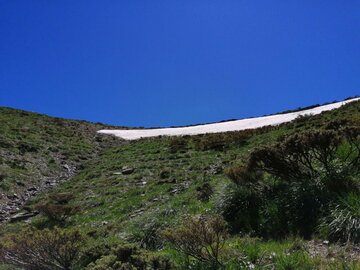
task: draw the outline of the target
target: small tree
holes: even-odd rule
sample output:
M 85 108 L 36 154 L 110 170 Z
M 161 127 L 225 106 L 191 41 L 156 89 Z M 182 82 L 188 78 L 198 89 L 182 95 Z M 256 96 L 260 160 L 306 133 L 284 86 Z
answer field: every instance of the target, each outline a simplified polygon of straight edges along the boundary
M 176 250 L 199 261 L 212 264 L 213 265 L 221 265 L 220 258 L 220 253 L 225 243 L 227 236 L 227 230 L 225 221 L 219 216 L 211 216 L 201 215 L 192 217 L 186 218 L 181 226 L 173 229 L 169 229 L 164 232 L 165 239 L 171 243 Z
M 80 249 L 84 242 L 84 238 L 79 231 L 67 231 L 56 228 L 52 230 L 47 229 L 40 231 L 31 231 L 15 236 L 11 236 L 7 241 L 3 241 L 0 245 L 0 262 L 16 266 L 24 269 L 35 270 L 70 270 L 74 268 L 78 261 L 80 256 Z

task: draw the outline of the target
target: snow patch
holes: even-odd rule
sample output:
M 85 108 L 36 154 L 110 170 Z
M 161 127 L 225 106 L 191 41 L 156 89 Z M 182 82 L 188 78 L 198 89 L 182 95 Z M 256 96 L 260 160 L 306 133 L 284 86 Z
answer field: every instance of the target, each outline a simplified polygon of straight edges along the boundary
M 292 121 L 300 116 L 307 115 L 315 115 L 338 108 L 348 103 L 359 100 L 360 98 L 355 98 L 353 99 L 347 100 L 317 107 L 310 109 L 295 112 L 252 118 L 216 123 L 184 127 L 167 128 L 147 129 L 114 130 L 103 129 L 98 131 L 97 133 L 114 135 L 127 140 L 136 140 L 141 138 L 161 136 L 172 136 L 193 135 L 211 133 L 215 133 L 233 131 L 237 131 L 249 129 L 254 129 L 270 125 L 273 126 Z

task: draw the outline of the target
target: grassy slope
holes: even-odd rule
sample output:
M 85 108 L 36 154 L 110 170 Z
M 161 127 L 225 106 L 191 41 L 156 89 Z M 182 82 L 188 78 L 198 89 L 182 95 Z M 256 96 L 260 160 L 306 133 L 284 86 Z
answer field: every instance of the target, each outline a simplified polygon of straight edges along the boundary
M 232 144 L 223 151 L 212 150 L 204 151 L 194 149 L 197 140 L 205 136 L 188 137 L 188 149 L 175 153 L 169 151 L 170 138 L 161 138 L 147 139 L 131 142 L 123 146 L 114 147 L 104 152 L 99 158 L 94 160 L 77 176 L 70 182 L 65 183 L 57 188 L 56 192 L 73 192 L 77 195 L 73 203 L 79 206 L 83 210 L 72 219 L 74 225 L 89 229 L 103 225 L 109 229 L 130 235 L 135 230 L 150 222 L 157 222 L 161 224 L 175 222 L 184 214 L 212 211 L 223 189 L 229 181 L 223 173 L 222 169 L 236 162 L 242 156 L 255 147 L 273 142 L 282 136 L 312 127 L 321 126 L 332 120 L 349 119 L 356 121 L 360 120 L 360 102 L 329 112 L 295 123 L 286 124 L 279 127 L 271 128 L 263 133 L 252 137 L 243 145 Z M 208 202 L 204 202 L 198 199 L 198 191 L 204 183 L 209 183 L 215 192 Z M 129 175 L 113 174 L 120 171 L 125 165 L 136 169 L 133 173 Z M 163 179 L 160 175 L 164 171 L 169 171 L 169 177 Z M 214 175 L 216 168 L 220 168 L 220 172 Z
M 105 126 L 82 121 L 76 121 L 60 119 L 24 111 L 1 107 L 0 112 L 0 192 L 0 202 L 6 201 L 6 194 L 20 193 L 30 187 L 38 186 L 45 178 L 54 177 L 68 170 L 68 168 L 80 168 L 81 164 L 90 159 L 105 145 L 109 144 L 112 138 L 102 138 L 96 135 L 96 131 Z
M 52 192 L 72 192 L 76 197 L 70 203 L 80 207 L 81 211 L 71 217 L 66 226 L 70 227 L 77 227 L 93 236 L 95 241 L 101 239 L 121 238 L 131 242 L 141 243 L 146 237 L 146 231 L 156 230 L 170 226 L 180 221 L 184 215 L 215 211 L 223 190 L 229 182 L 222 170 L 232 164 L 236 163 L 240 156 L 246 156 L 249 151 L 255 147 L 273 142 L 285 135 L 291 134 L 305 129 L 319 127 L 335 120 L 343 120 L 360 122 L 360 101 L 345 106 L 340 109 L 279 126 L 266 129 L 251 137 L 243 144 L 232 143 L 224 150 L 201 150 L 197 149 L 198 141 L 206 139 L 208 135 L 186 137 L 187 148 L 174 153 L 168 149 L 173 138 L 154 138 L 130 142 L 120 146 L 110 147 L 99 156 L 87 163 L 82 171 L 70 181 L 60 185 Z M 94 130 L 94 126 L 89 127 L 87 123 L 69 122 L 65 126 L 57 124 L 45 134 L 37 120 L 29 121 L 43 116 L 30 114 L 29 118 L 24 119 L 14 127 L 8 126 L 5 134 L 12 143 L 11 149 L 16 149 L 19 141 L 28 140 L 39 147 L 39 151 L 32 155 L 47 159 L 52 156 L 48 146 L 55 146 L 63 153 L 68 153 L 64 160 L 77 160 L 84 156 L 88 159 L 93 150 L 93 142 L 83 129 Z M 209 183 L 214 192 L 208 201 L 199 200 L 199 191 L 205 183 Z M 20 223 L 11 225 L 3 226 L 2 233 L 12 230 L 17 230 L 26 225 Z M 125 166 L 135 168 L 134 172 L 128 175 L 117 174 Z M 27 127 L 32 130 L 37 129 L 41 135 L 34 138 L 22 129 Z M 33 225 L 42 226 L 44 218 L 38 217 L 33 220 Z M 36 198 L 31 205 L 43 200 L 47 195 L 43 195 Z M 75 134 L 73 127 L 75 123 L 83 127 Z M 17 170 L 11 168 L 11 174 L 16 175 Z M 50 134 L 57 134 L 56 141 Z M 49 118 L 45 118 L 44 122 L 53 121 Z M 165 172 L 169 172 L 167 177 Z

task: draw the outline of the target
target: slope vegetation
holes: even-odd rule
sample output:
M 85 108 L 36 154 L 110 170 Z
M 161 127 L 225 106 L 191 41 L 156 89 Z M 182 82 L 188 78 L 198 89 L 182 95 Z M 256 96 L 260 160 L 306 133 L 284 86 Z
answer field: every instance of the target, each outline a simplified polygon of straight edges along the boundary
M 9 213 L 17 211 L 22 204 L 29 198 L 33 196 L 42 190 L 51 188 L 59 182 L 67 179 L 73 175 L 81 168 L 83 163 L 93 158 L 99 151 L 113 142 L 119 144 L 119 140 L 115 141 L 110 137 L 105 138 L 96 135 L 96 131 L 105 125 L 93 124 L 83 121 L 73 121 L 50 117 L 34 113 L 7 108 L 0 108 L 0 213 L 0 221 L 5 220 L 9 217 Z
M 118 269 L 358 269 L 360 255 L 355 247 L 360 241 L 359 169 L 360 101 L 355 101 L 336 109 L 312 116 L 302 116 L 289 123 L 249 130 L 191 136 L 150 138 L 113 145 L 100 146 L 93 137 L 97 126 L 81 123 L 90 129 L 89 136 L 79 132 L 72 146 L 65 149 L 75 149 L 78 144 L 87 141 L 89 146 L 62 160 L 82 167 L 72 179 L 61 183 L 45 194 L 41 194 L 28 202 L 25 209 L 42 213 L 26 223 L 18 222 L 2 225 L 1 232 L 0 259 L 3 263 L 26 269 Z M 35 248 L 39 252 L 29 258 L 26 254 Z M 38 264 L 34 266 L 34 256 L 41 259 Z M 68 136 L 64 136 L 64 144 L 69 144 Z M 79 153 L 88 157 L 77 160 Z M 63 253 L 70 249 L 72 256 Z M 59 138 L 55 145 L 61 145 Z M 52 248 L 44 248 L 50 243 Z M 27 123 L 27 119 L 19 128 Z

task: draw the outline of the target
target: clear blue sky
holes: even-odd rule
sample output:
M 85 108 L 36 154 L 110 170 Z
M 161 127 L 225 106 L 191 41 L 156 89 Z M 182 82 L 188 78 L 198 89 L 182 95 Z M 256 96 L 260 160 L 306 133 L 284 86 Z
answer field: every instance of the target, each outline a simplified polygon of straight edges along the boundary
M 133 126 L 161 126 L 189 124 L 260 115 L 317 103 L 321 103 L 360 94 L 360 1 L 320 0 L 274 0 L 270 1 L 244 0 L 96 0 L 64 0 L 58 1 L 36 0 L 0 0 L 0 105 L 24 109 L 61 117 Z

